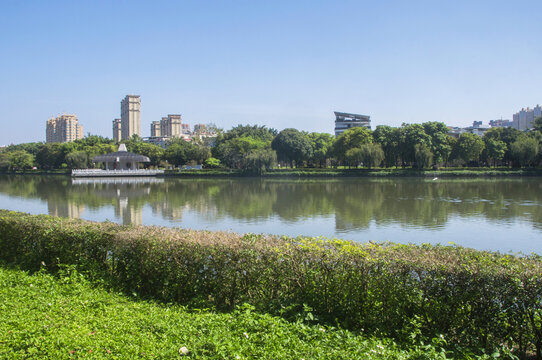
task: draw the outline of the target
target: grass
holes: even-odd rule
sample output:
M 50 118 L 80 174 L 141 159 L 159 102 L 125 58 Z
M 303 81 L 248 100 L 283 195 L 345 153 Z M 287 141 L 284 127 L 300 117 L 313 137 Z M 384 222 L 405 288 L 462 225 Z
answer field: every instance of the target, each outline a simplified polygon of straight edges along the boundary
M 392 341 L 367 337 L 349 331 L 302 322 L 290 323 L 280 318 L 256 313 L 250 305 L 244 305 L 229 313 L 219 313 L 209 310 L 191 310 L 179 305 L 166 305 L 135 299 L 116 293 L 111 293 L 99 286 L 93 285 L 83 276 L 71 268 L 66 268 L 55 277 L 42 270 L 32 275 L 20 270 L 0 267 L 0 359 L 171 359 L 180 358 L 207 359 L 447 359 L 445 352 L 433 344 L 413 346 L 409 349 L 401 349 Z
M 474 168 L 442 168 L 438 170 L 404 168 L 379 168 L 375 169 L 355 168 L 342 168 L 288 168 L 267 170 L 264 174 L 260 175 L 239 170 L 215 169 L 193 170 L 179 172 L 178 170 L 167 170 L 164 176 L 183 177 L 212 177 L 216 176 L 221 177 L 259 176 L 277 178 L 318 177 L 428 177 L 492 177 L 525 176 L 542 176 L 542 169 L 537 169 L 485 168 L 486 167 Z

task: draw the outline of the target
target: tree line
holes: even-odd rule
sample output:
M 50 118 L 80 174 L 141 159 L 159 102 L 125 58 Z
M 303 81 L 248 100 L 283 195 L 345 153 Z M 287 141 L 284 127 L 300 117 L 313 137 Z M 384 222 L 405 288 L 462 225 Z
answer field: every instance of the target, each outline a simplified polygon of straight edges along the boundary
M 386 167 L 412 167 L 420 169 L 445 166 L 485 166 L 530 167 L 539 165 L 542 160 L 542 118 L 537 118 L 533 130 L 524 132 L 511 128 L 491 128 L 482 137 L 469 133 L 463 133 L 457 138 L 450 136 L 448 127 L 442 122 L 428 122 L 420 124 L 403 124 L 399 127 L 382 125 L 373 130 L 362 127 L 351 128 L 338 136 L 322 133 L 300 131 L 291 127 L 280 131 L 265 126 L 251 125 L 239 125 L 227 131 L 220 131 L 214 140 L 195 138 L 189 142 L 179 138 L 171 139 L 164 148 L 144 141 L 136 135 L 125 141 L 128 151 L 148 156 L 151 162 L 144 166 L 166 168 L 172 166 L 176 167 L 188 164 L 203 164 L 209 168 L 229 168 L 261 173 L 272 168 L 333 167 L 365 168 Z M 42 170 L 88 168 L 96 166 L 91 160 L 96 156 L 116 151 L 118 146 L 113 140 L 95 135 L 89 135 L 82 139 L 67 143 L 28 143 L 6 146 L 0 153 L 0 170 L 23 170 L 35 167 Z

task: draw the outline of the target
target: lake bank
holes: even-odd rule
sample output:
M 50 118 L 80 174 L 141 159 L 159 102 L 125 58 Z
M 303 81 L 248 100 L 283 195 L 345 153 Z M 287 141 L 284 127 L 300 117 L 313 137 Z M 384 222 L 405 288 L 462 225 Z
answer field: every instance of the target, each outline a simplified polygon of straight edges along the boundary
M 535 344 L 542 339 L 536 324 L 529 321 L 531 314 L 541 315 L 542 277 L 542 261 L 540 256 L 519 257 L 456 247 L 385 244 L 362 244 L 339 240 L 277 237 L 251 234 L 239 235 L 233 233 L 166 229 L 154 227 L 134 227 L 0 211 L 0 254 L 5 262 L 38 271 L 44 264 L 53 272 L 62 264 L 75 265 L 127 293 L 168 302 L 186 304 L 200 308 L 211 307 L 228 311 L 243 303 L 250 303 L 259 311 L 292 319 L 307 306 L 320 322 L 404 341 L 416 329 L 420 337 L 429 341 L 442 335 L 452 344 L 471 343 L 474 348 L 489 350 L 500 348 L 505 343 L 521 352 L 534 351 Z
M 482 177 L 523 177 L 542 176 L 542 169 L 536 168 L 532 169 L 504 168 L 443 168 L 436 170 L 423 170 L 408 168 L 354 169 L 342 168 L 344 169 L 324 168 L 295 168 L 291 169 L 271 169 L 260 174 L 234 169 L 217 169 L 183 170 L 176 169 L 172 170 L 165 170 L 164 174 L 158 176 L 171 177 L 250 177 L 275 178 L 325 178 L 358 177 L 362 178 L 367 177 L 381 178 L 392 177 L 410 177 L 433 178 L 437 177 L 448 178 L 458 178 L 465 177 L 469 178 Z M 0 172 L 0 175 L 59 175 L 70 176 L 71 170 L 27 170 L 23 171 Z

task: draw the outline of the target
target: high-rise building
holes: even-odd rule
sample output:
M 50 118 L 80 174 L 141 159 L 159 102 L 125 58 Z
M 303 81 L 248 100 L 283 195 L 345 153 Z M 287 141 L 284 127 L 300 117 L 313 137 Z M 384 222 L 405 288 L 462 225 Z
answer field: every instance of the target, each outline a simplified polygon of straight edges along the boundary
M 362 127 L 371 128 L 370 123 L 370 116 L 364 115 L 354 114 L 348 113 L 334 112 L 336 117 L 335 122 L 335 135 L 338 136 L 348 129 L 355 127 Z
M 141 101 L 139 95 L 127 95 L 121 102 L 121 139 L 129 139 L 132 135 L 136 135 L 141 136 Z
M 79 139 L 83 139 L 83 127 L 78 122 L 77 116 L 72 114 L 64 114 L 58 116 L 54 118 L 49 119 L 46 124 L 46 143 L 61 142 L 70 142 Z
M 534 122 L 535 119 L 542 116 L 542 108 L 539 104 L 535 108 L 531 109 L 527 108 L 528 109 L 523 109 L 517 113 L 513 115 L 513 122 L 512 127 L 521 131 L 524 131 L 533 128 Z
M 114 141 L 119 142 L 122 138 L 121 123 L 121 119 L 114 119 L 113 122 L 113 139 Z
M 151 124 L 151 137 L 161 137 L 161 122 L 159 121 L 153 121 Z
M 163 117 L 160 122 L 160 126 L 161 136 L 166 137 L 179 137 L 182 135 L 181 116 L 180 114 L 170 114 L 166 117 Z
M 190 135 L 191 133 L 190 129 L 190 125 L 188 124 L 183 123 L 181 124 L 182 134 L 185 135 Z

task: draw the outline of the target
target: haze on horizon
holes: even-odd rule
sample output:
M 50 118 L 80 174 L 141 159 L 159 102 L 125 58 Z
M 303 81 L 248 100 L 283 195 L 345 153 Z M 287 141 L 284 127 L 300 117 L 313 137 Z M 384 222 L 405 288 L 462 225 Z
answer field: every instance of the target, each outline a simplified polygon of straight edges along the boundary
M 542 2 L 536 1 L 375 1 L 183 1 L 29 1 L 3 1 L 0 5 L 0 119 L 3 129 L 0 133 L 0 145 L 45 140 L 45 123 L 48 118 L 64 113 L 76 113 L 86 133 L 112 137 L 111 122 L 120 116 L 120 101 L 127 94 L 141 95 L 142 136 L 148 136 L 151 122 L 169 114 L 180 113 L 189 125 L 212 122 L 225 129 L 240 124 L 265 125 L 279 130 L 290 127 L 308 131 L 333 132 L 333 110 L 371 115 L 373 129 L 378 125 L 400 126 L 404 122 L 442 121 L 448 125 L 467 126 L 476 120 L 509 119 L 520 109 L 542 103 L 541 48 L 540 43 Z

